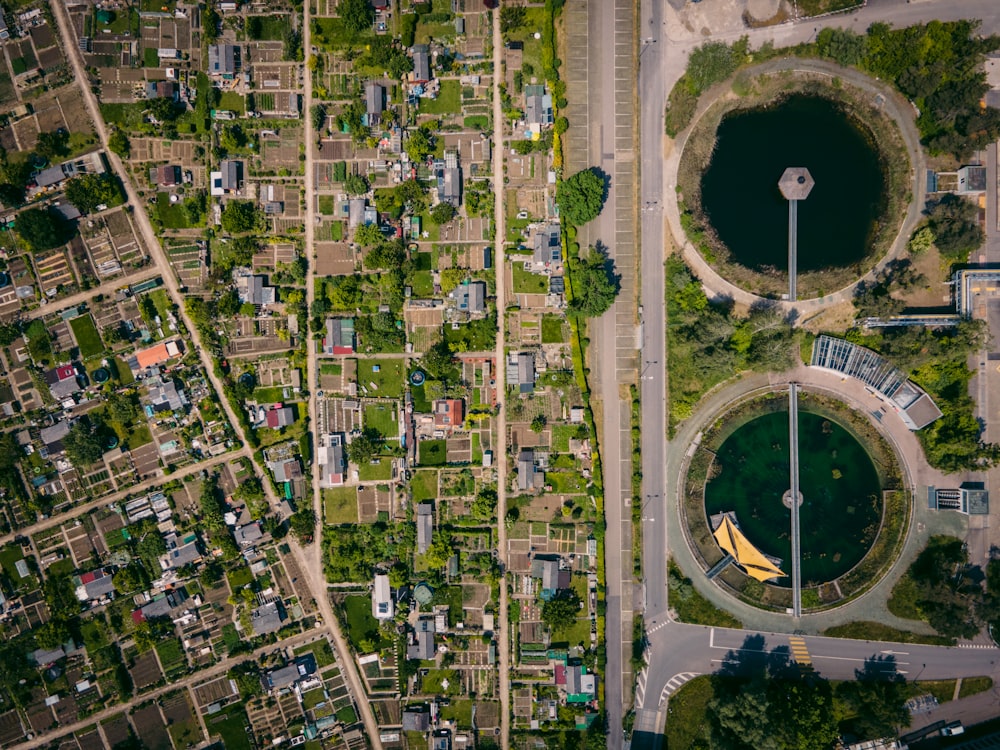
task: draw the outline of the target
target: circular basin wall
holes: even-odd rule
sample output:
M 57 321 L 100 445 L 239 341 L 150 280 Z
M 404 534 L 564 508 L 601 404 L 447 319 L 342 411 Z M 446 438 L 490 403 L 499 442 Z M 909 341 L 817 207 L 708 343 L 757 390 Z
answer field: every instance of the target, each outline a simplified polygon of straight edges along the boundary
M 880 168 L 878 150 L 864 128 L 835 103 L 817 95 L 793 94 L 762 108 L 729 112 L 719 124 L 715 149 L 701 182 L 701 206 L 721 242 L 728 248 L 734 262 L 756 271 L 776 269 L 787 272 L 788 205 L 776 186 L 786 167 L 807 167 L 816 183 L 807 199 L 798 204 L 798 268 L 800 273 L 853 265 L 867 256 L 875 224 L 885 206 L 885 179 Z
M 876 538 L 882 513 L 881 488 L 878 474 L 868 452 L 848 430 L 826 417 L 799 410 L 800 486 L 804 503 L 800 506 L 801 570 L 803 585 L 819 584 L 839 577 L 860 561 Z M 782 571 L 791 573 L 790 512 L 782 503 L 782 497 L 789 487 L 789 439 L 787 410 L 756 417 L 736 429 L 719 447 L 705 490 L 705 509 L 709 517 L 718 512 L 735 511 L 742 532 L 762 553 L 782 559 Z M 780 586 L 790 586 L 790 575 L 772 582 Z

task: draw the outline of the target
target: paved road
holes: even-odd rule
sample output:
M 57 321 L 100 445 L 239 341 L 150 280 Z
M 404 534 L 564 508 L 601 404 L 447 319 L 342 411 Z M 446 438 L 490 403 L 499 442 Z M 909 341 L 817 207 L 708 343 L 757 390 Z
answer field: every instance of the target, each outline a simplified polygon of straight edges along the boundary
M 982 18 L 984 34 L 1000 32 L 1000 3 L 990 0 L 907 2 L 903 0 L 871 0 L 866 8 L 848 15 L 753 30 L 745 29 L 738 10 L 728 15 L 719 12 L 724 3 L 714 0 L 694 4 L 677 1 L 642 0 L 640 16 L 639 88 L 641 93 L 640 134 L 642 165 L 640 203 L 642 207 L 642 303 L 644 308 L 641 383 L 644 422 L 642 436 L 643 498 L 643 567 L 645 620 L 651 643 L 648 655 L 652 663 L 639 677 L 636 728 L 662 738 L 667 706 L 659 701 L 661 691 L 676 674 L 709 669 L 710 646 L 688 634 L 691 627 L 667 622 L 668 598 L 664 560 L 669 554 L 690 555 L 676 522 L 668 523 L 667 476 L 677 477 L 684 452 L 698 430 L 682 428 L 675 440 L 668 444 L 663 433 L 667 422 L 665 402 L 667 383 L 665 347 L 663 258 L 671 251 L 671 235 L 662 213 L 664 200 L 674 195 L 674 182 L 667 179 L 663 161 L 679 158 L 673 142 L 664 136 L 663 119 L 667 93 L 684 71 L 690 50 L 707 40 L 733 41 L 746 34 L 755 48 L 766 42 L 782 47 L 804 42 L 824 26 L 845 27 L 862 31 L 874 21 L 887 21 L 899 26 L 935 19 L 946 20 L 968 17 Z M 926 516 L 918 506 L 915 511 L 924 531 L 910 534 L 904 554 L 914 556 L 928 533 L 927 523 L 947 523 L 953 519 Z M 884 603 L 885 591 L 875 591 L 856 604 L 866 617 L 876 610 L 871 602 Z M 711 394 L 703 405 L 710 414 L 735 394 Z M 702 655 L 706 666 L 686 669 L 682 661 L 692 655 Z M 929 468 L 924 466 L 912 484 L 927 483 Z M 972 652 L 978 662 L 986 652 Z M 913 450 L 913 435 L 906 451 Z M 839 614 L 852 619 L 851 612 Z M 892 616 L 882 619 L 891 624 Z
M 52 308 L 63 309 L 92 302 L 96 296 L 104 294 L 112 294 L 121 288 L 163 275 L 162 269 L 154 267 L 146 267 L 125 276 L 120 276 L 106 281 L 98 286 L 64 298 L 60 298 L 48 304 L 43 304 L 28 311 L 19 313 L 21 317 L 28 320 L 43 317 L 51 313 Z
M 500 10 L 494 9 L 492 33 L 494 61 L 492 88 L 493 121 L 494 125 L 493 174 L 495 237 L 496 308 L 499 322 L 496 338 L 494 375 L 498 399 L 506 400 L 506 356 L 505 325 L 503 312 L 506 308 L 505 225 L 504 152 L 503 105 L 500 87 L 503 77 L 503 43 L 500 28 Z M 510 630 L 508 590 L 505 582 L 500 588 L 498 628 L 499 644 L 499 686 L 501 710 L 501 747 L 510 747 L 510 681 L 512 640 Z M 507 447 L 506 404 L 501 402 L 496 421 L 496 437 L 495 462 L 497 474 L 498 561 L 506 577 L 508 558 L 507 528 L 505 524 L 507 492 Z
M 605 566 L 606 600 L 605 637 L 607 658 L 604 697 L 608 712 L 609 748 L 621 747 L 623 711 L 631 705 L 630 655 L 633 612 L 636 605 L 633 590 L 631 505 L 631 442 L 628 386 L 636 379 L 636 204 L 635 119 L 636 105 L 634 71 L 635 5 L 628 0 L 592 0 L 573 9 L 574 17 L 585 15 L 585 26 L 571 23 L 568 9 L 566 27 L 579 29 L 585 40 L 574 34 L 568 51 L 574 69 L 578 60 L 586 69 L 586 81 L 580 81 L 577 70 L 568 72 L 574 93 L 586 92 L 586 110 L 570 112 L 572 138 L 567 142 L 568 174 L 593 165 L 610 177 L 607 200 L 600 216 L 580 231 L 581 247 L 604 245 L 619 277 L 620 294 L 610 310 L 587 326 L 593 345 L 590 363 L 605 491 Z

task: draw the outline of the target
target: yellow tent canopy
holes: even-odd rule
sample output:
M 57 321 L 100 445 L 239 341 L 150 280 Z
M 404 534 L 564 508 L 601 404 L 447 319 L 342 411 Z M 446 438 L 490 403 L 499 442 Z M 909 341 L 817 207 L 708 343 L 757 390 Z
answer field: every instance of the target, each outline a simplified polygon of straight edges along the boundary
M 742 533 L 732 522 L 728 516 L 723 516 L 722 522 L 714 533 L 715 538 L 722 549 L 732 556 L 740 567 L 744 569 L 747 574 L 762 582 L 786 575 L 755 547 L 750 543 Z

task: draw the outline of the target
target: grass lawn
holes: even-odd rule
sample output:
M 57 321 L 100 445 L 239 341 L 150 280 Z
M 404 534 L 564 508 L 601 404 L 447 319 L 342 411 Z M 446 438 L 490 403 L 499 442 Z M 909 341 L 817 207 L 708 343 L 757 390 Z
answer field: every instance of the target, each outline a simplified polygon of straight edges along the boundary
M 259 23 L 259 32 L 256 39 L 262 40 L 279 41 L 284 39 L 284 35 L 290 24 L 290 17 L 287 15 L 271 15 L 267 16 L 252 16 L 246 20 L 249 29 L 250 23 Z
M 143 51 L 143 61 L 144 67 L 156 68 L 159 64 L 159 60 L 158 53 L 156 48 L 145 48 Z
M 172 637 L 166 640 L 158 642 L 155 647 L 157 653 L 164 672 L 168 680 L 175 678 L 187 672 L 188 668 L 187 660 L 181 645 L 177 638 Z
M 489 129 L 489 117 L 486 115 L 472 115 L 464 118 L 464 126 L 469 129 L 478 130 L 485 130 Z
M 495 317 L 491 315 L 490 317 L 470 321 L 455 328 L 450 325 L 444 326 L 443 330 L 444 338 L 452 347 L 456 351 L 491 351 L 495 343 L 496 332 Z
M 670 699 L 670 719 L 666 724 L 667 747 L 682 750 L 692 747 L 694 742 L 699 736 L 706 720 L 707 708 L 714 695 L 711 676 L 700 676 L 694 678 L 682 686 Z
M 959 698 L 965 698 L 991 689 L 993 685 L 993 680 L 989 677 L 975 677 L 963 679 L 959 692 Z
M 182 201 L 178 201 L 174 203 L 170 203 L 170 194 L 163 192 L 159 192 L 156 198 L 156 214 L 159 219 L 166 228 L 175 229 L 183 229 L 189 226 Z
M 349 524 L 358 522 L 357 492 L 354 487 L 338 487 L 322 490 L 325 524 Z
M 80 355 L 84 360 L 103 354 L 104 346 L 92 318 L 89 313 L 82 316 L 72 319 L 70 325 L 80 350 Z
M 554 472 L 546 472 L 545 478 L 546 484 L 550 484 L 553 488 L 553 492 L 560 494 L 570 494 L 583 492 L 584 488 L 584 481 L 579 474 L 567 472 Z
M 431 409 L 431 402 L 427 399 L 426 392 L 426 383 L 419 386 L 412 386 L 410 391 L 413 404 L 413 410 L 417 413 L 428 413 Z
M 98 651 L 108 645 L 107 629 L 103 622 L 103 614 L 100 619 L 91 619 L 82 623 L 80 628 L 85 647 L 91 656 Z
M 672 559 L 668 564 L 670 573 L 670 590 L 676 594 L 671 600 L 677 611 L 678 621 L 713 626 L 741 628 L 743 623 L 730 614 L 716 607 L 696 590 L 692 586 L 690 579 L 685 578 Z M 683 582 L 691 594 L 685 599 L 681 599 L 676 593 L 675 580 Z
M 410 484 L 413 495 L 413 502 L 417 503 L 426 500 L 435 499 L 437 496 L 438 480 L 438 473 L 435 469 L 430 471 L 424 470 L 419 470 L 414 473 Z
M 332 363 L 326 362 L 320 364 L 320 374 L 330 376 L 342 376 L 342 365 L 338 363 Z
M 383 457 L 376 463 L 368 463 L 359 466 L 358 471 L 360 481 L 379 481 L 392 479 L 392 465 L 391 458 L 387 457 Z
M 363 386 L 369 389 L 371 395 L 382 397 L 397 398 L 402 396 L 405 376 L 405 363 L 403 359 L 392 359 L 368 360 L 358 360 L 357 367 L 357 376 L 359 387 Z M 372 383 L 376 384 L 376 389 L 371 393 Z
M 417 298 L 428 298 L 433 296 L 434 288 L 432 272 L 428 270 L 426 271 L 418 271 L 414 273 L 411 279 L 411 285 L 413 296 Z
M 544 315 L 542 319 L 542 344 L 557 343 L 561 343 L 565 341 L 563 330 L 563 319 L 557 315 Z
M 569 451 L 569 440 L 575 436 L 579 430 L 579 425 L 554 425 L 551 429 L 552 438 L 551 439 L 551 449 L 556 452 L 565 453 Z
M 127 436 L 124 441 L 125 446 L 129 451 L 152 442 L 152 437 L 150 429 L 147 424 L 139 424 L 131 428 Z
M 298 647 L 294 652 L 297 656 L 308 652 L 312 652 L 316 658 L 317 666 L 320 669 L 334 663 L 335 658 L 329 642 L 325 640 L 321 640 Z
M 364 407 L 364 428 L 374 428 L 387 439 L 398 438 L 399 434 L 398 427 L 398 415 L 396 405 L 383 403 L 367 403 Z
M 455 670 L 445 669 L 432 669 L 423 677 L 422 684 L 422 691 L 427 694 L 438 695 L 458 695 L 461 691 L 461 679 L 459 675 Z M 447 687 L 444 686 L 447 681 Z
M 359 33 L 355 33 L 347 29 L 341 18 L 312 18 L 312 42 L 323 49 L 330 50 L 360 47 L 369 42 L 373 36 L 373 31 L 369 30 Z
M 357 721 L 357 715 L 352 705 L 347 705 L 337 710 L 336 713 L 337 719 L 349 725 Z
M 231 590 L 234 592 L 251 583 L 253 579 L 253 575 L 249 568 L 245 564 L 227 572 L 226 574 Z
M 440 707 L 440 714 L 443 719 L 454 721 L 459 728 L 471 729 L 473 700 L 453 700 L 449 705 Z
M 232 91 L 223 91 L 220 97 L 218 109 L 232 111 L 241 114 L 245 114 L 245 97 Z
M 545 294 L 548 290 L 549 280 L 547 276 L 542 274 L 536 274 L 525 271 L 523 263 L 519 262 L 512 263 L 513 271 L 513 289 L 515 293 Z
M 461 110 L 461 86 L 459 82 L 454 80 L 442 80 L 439 94 L 436 99 L 422 98 L 420 102 L 420 114 L 458 114 Z
M 241 705 L 227 706 L 221 715 L 205 717 L 210 736 L 220 736 L 226 750 L 253 750 L 249 735 L 247 717 Z
M 167 729 L 173 742 L 175 747 L 182 748 L 190 747 L 198 745 L 203 739 L 197 720 L 192 718 L 185 721 L 168 725 Z
M 446 441 L 442 439 L 440 440 L 425 440 L 418 443 L 419 448 L 418 453 L 418 463 L 423 466 L 438 466 L 446 464 Z
M 0 552 L 0 563 L 8 579 L 14 587 L 20 591 L 28 592 L 37 586 L 37 581 L 34 575 L 30 574 L 26 577 L 22 578 L 16 569 L 16 563 L 25 558 L 19 546 L 12 544 L 4 548 Z
M 868 621 L 856 621 L 826 629 L 821 634 L 828 637 L 836 637 L 863 640 L 871 640 L 906 643 L 924 643 L 934 645 L 954 645 L 952 640 L 943 636 L 925 635 L 899 630 L 880 622 Z
M 578 617 L 573 626 L 567 629 L 555 631 L 552 636 L 553 643 L 564 642 L 568 643 L 571 647 L 576 646 L 582 643 L 589 645 L 591 627 L 589 618 L 585 617 Z
M 320 195 L 318 198 L 318 209 L 320 213 L 331 217 L 335 211 L 335 197 L 332 195 Z
M 355 650 L 359 653 L 365 653 L 365 649 L 361 648 L 361 642 L 366 640 L 372 642 L 364 645 L 374 645 L 376 650 L 391 645 L 382 635 L 377 621 L 372 615 L 372 600 L 369 594 L 362 595 L 350 595 L 346 597 L 342 605 L 347 623 L 347 636 Z

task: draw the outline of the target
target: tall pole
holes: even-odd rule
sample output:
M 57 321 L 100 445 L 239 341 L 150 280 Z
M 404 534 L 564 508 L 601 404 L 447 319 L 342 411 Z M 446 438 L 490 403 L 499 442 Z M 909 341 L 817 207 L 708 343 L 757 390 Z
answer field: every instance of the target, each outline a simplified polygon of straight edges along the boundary
M 796 618 L 801 617 L 801 557 L 799 509 L 801 498 L 799 478 L 798 409 L 797 383 L 791 383 L 789 389 L 789 402 L 790 488 L 786 497 L 790 511 L 791 521 L 792 614 Z M 797 210 L 798 202 L 807 198 L 815 182 L 806 168 L 787 168 L 779 181 L 779 188 L 789 207 L 788 232 L 788 264 L 789 284 L 788 303 L 795 304 L 797 297 Z
M 788 261 L 789 287 L 788 301 L 793 303 L 797 300 L 797 209 L 798 199 L 791 199 L 788 201 L 789 211 Z
M 789 423 L 790 445 L 790 494 L 789 503 L 791 514 L 792 600 L 792 615 L 797 618 L 801 616 L 800 528 L 799 509 L 800 488 L 799 483 L 798 416 L 797 383 L 791 383 L 789 391 Z

